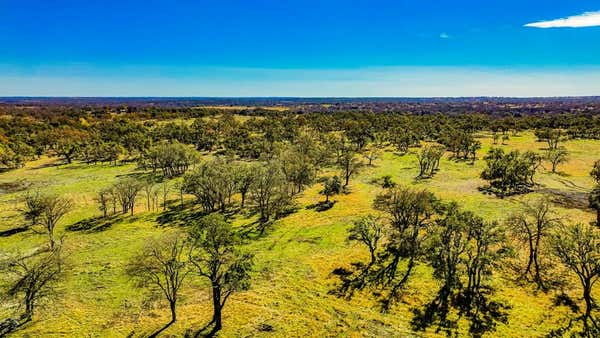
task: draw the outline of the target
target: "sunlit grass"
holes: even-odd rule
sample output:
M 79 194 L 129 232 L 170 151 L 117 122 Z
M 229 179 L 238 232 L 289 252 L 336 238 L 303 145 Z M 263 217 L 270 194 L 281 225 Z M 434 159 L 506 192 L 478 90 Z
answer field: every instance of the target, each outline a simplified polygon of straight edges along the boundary
M 234 295 L 225 308 L 223 336 L 356 336 L 412 336 L 410 325 L 413 307 L 422 306 L 434 296 L 438 286 L 427 267 L 419 266 L 402 301 L 388 313 L 381 313 L 374 297 L 366 290 L 348 301 L 329 294 L 337 282 L 332 269 L 368 258 L 366 250 L 357 244 L 346 242 L 346 228 L 356 217 L 374 212 L 371 201 L 380 190 L 371 180 L 390 174 L 398 184 L 429 189 L 442 199 L 455 201 L 489 220 L 502 220 L 519 210 L 522 201 L 556 192 L 581 196 L 593 188 L 588 173 L 594 161 L 600 157 L 600 141 L 578 141 L 565 143 L 571 154 L 570 162 L 559 167 L 560 175 L 542 169 L 537 178 L 539 191 L 528 195 L 502 199 L 481 193 L 478 188 L 486 183 L 478 177 L 485 164 L 480 158 L 474 165 L 443 158 L 439 173 L 429 180 L 415 181 L 417 163 L 415 154 L 401 156 L 389 151 L 371 167 L 364 167 L 359 175 L 351 180 L 350 193 L 332 197 L 337 202 L 332 209 L 321 213 L 305 207 L 323 200 L 319 184 L 309 188 L 297 198 L 298 211 L 279 221 L 261 238 L 248 241 L 243 249 L 256 253 L 252 287 L 249 291 Z M 85 336 L 122 337 L 132 333 L 136 336 L 147 334 L 168 321 L 167 307 L 159 300 L 149 300 L 148 293 L 134 285 L 125 274 L 125 265 L 150 238 L 175 229 L 156 223 L 160 212 L 146 212 L 142 198 L 133 217 L 126 216 L 101 232 L 67 231 L 65 226 L 100 214 L 93 199 L 99 189 L 112 183 L 120 176 L 135 172 L 135 165 L 118 166 L 77 164 L 54 166 L 55 160 L 45 158 L 31 163 L 24 168 L 0 174 L 0 184 L 23 180 L 33 188 L 70 196 L 77 208 L 62 221 L 57 232 L 64 235 L 70 264 L 67 278 L 61 286 L 61 296 L 40 310 L 35 317 L 18 335 L 43 336 Z M 562 323 L 569 310 L 552 306 L 552 293 L 544 294 L 529 286 L 516 286 L 508 276 L 496 273 L 493 285 L 498 289 L 496 297 L 512 305 L 508 325 L 500 324 L 495 336 L 541 336 Z M 180 336 L 188 329 L 198 329 L 210 320 L 211 310 L 208 289 L 204 281 L 196 279 L 186 287 L 179 309 L 178 321 L 165 334 Z M 23 191 L 0 193 L 0 231 L 24 224 L 20 213 Z M 45 243 L 45 235 L 27 232 L 0 238 L 0 248 L 5 251 L 26 250 Z M 509 140 L 506 149 L 543 151 L 545 144 L 537 142 L 530 132 Z M 592 211 L 565 206 L 557 208 L 567 222 L 594 220 Z M 485 135 L 479 158 L 491 147 L 491 135 Z M 235 219 L 235 226 L 242 226 L 253 221 L 238 215 Z M 424 335 L 437 336 L 432 329 Z M 568 290 L 577 300 L 576 290 Z

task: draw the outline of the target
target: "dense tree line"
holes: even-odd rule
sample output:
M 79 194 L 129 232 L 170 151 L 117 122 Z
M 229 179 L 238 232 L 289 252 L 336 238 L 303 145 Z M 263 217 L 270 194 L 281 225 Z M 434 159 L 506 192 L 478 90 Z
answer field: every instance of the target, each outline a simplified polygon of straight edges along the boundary
M 434 177 L 446 152 L 454 160 L 475 162 L 481 145 L 478 133 L 493 132 L 503 143 L 487 152 L 481 178 L 489 182 L 487 190 L 502 197 L 531 191 L 535 186 L 535 175 L 545 158 L 552 166 L 552 172 L 569 157 L 561 143 L 568 138 L 596 138 L 597 117 L 579 114 L 552 116 L 461 114 L 410 114 L 394 112 L 380 113 L 346 110 L 298 112 L 285 114 L 269 111 L 247 111 L 242 119 L 228 111 L 181 108 L 107 109 L 97 107 L 89 111 L 77 109 L 53 116 L 44 111 L 33 114 L 15 113 L 0 123 L 0 165 L 13 169 L 45 154 L 58 157 L 66 164 L 78 161 L 92 165 L 99 163 L 117 164 L 134 160 L 142 173 L 120 177 L 114 183 L 98 190 L 95 198 L 103 219 L 118 213 L 127 218 L 143 203 L 148 211 L 159 211 L 161 196 L 163 216 L 167 215 L 169 190 L 176 188 L 183 213 L 185 206 L 200 212 L 185 220 L 185 229 L 169 229 L 168 234 L 148 242 L 128 266 L 126 272 L 141 285 L 159 292 L 168 303 L 171 320 L 154 333 L 155 337 L 177 320 L 177 307 L 182 291 L 196 277 L 206 280 L 211 295 L 213 315 L 210 323 L 214 333 L 222 328 L 222 312 L 231 294 L 249 289 L 253 256 L 239 249 L 247 237 L 226 218 L 241 211 L 255 218 L 259 237 L 276 220 L 295 210 L 295 197 L 321 178 L 326 207 L 332 207 L 331 196 L 350 192 L 356 176 L 368 166 L 376 165 L 383 148 L 394 147 L 398 156 L 417 156 L 419 180 Z M 517 259 L 518 282 L 532 283 L 543 292 L 551 292 L 557 284 L 550 265 L 558 261 L 580 285 L 586 306 L 581 317 L 585 334 L 594 335 L 596 328 L 593 286 L 600 272 L 598 229 L 582 224 L 567 225 L 555 216 L 550 200 L 531 201 L 504 223 L 488 221 L 454 203 L 440 200 L 432 192 L 397 186 L 388 175 L 381 183 L 383 190 L 374 198 L 373 207 L 379 214 L 357 218 L 349 228 L 348 239 L 362 244 L 368 252 L 368 260 L 335 270 L 342 283 L 336 293 L 349 297 L 356 292 L 370 290 L 386 311 L 401 300 L 418 265 L 426 266 L 439 286 L 434 298 L 414 311 L 413 328 L 420 331 L 434 325 L 451 334 L 457 328 L 449 313 L 456 312 L 468 319 L 473 336 L 493 331 L 498 322 L 506 322 L 509 307 L 497 300 L 491 281 L 494 275 L 503 274 L 506 262 Z M 4 325 L 12 329 L 31 319 L 36 305 L 62 276 L 62 238 L 56 238 L 55 229 L 73 207 L 71 199 L 30 190 L 24 198 L 23 216 L 28 227 L 40 226 L 47 233 L 49 245 L 32 255 L 17 255 L 3 259 L 1 266 L 10 289 L 8 295 L 23 302 L 26 312 L 17 320 L 0 323 L 0 336 Z M 502 147 L 512 134 L 535 128 L 538 139 L 549 145 L 545 156 L 535 152 L 504 151 Z M 589 195 L 589 206 L 597 211 L 600 224 L 600 189 L 597 185 Z M 600 160 L 590 174 L 600 186 Z M 575 132 L 576 128 L 589 123 L 588 133 Z M 524 259 L 515 253 L 515 247 L 523 247 Z M 188 118 L 176 122 L 162 120 L 175 117 Z M 184 194 L 194 196 L 185 205 Z
M 406 153 L 410 147 L 418 146 L 422 141 L 434 141 L 445 146 L 455 159 L 474 159 L 481 145 L 474 135 L 482 131 L 493 131 L 496 136 L 500 130 L 504 142 L 510 132 L 517 133 L 525 129 L 535 130 L 539 140 L 548 143 L 549 154 L 559 165 L 563 156 L 559 144 L 567 139 L 584 138 L 600 139 L 600 118 L 574 109 L 560 114 L 537 115 L 533 114 L 482 114 L 472 108 L 464 110 L 462 114 L 442 114 L 445 110 L 440 107 L 426 114 L 416 105 L 409 105 L 412 109 L 377 113 L 350 109 L 346 111 L 336 110 L 332 112 L 292 110 L 284 113 L 275 111 L 245 111 L 241 109 L 186 108 L 106 106 L 76 106 L 52 106 L 24 109 L 13 106 L 0 106 L 6 118 L 0 120 L 0 165 L 7 169 L 16 168 L 33 159 L 45 154 L 60 158 L 65 162 L 81 161 L 92 164 L 105 162 L 115 164 L 120 160 L 139 160 L 156 166 L 156 148 L 169 144 L 191 145 L 202 151 L 225 151 L 242 158 L 257 159 L 264 154 L 277 154 L 277 143 L 298 142 L 308 137 L 321 140 L 329 134 L 343 133 L 352 150 L 364 154 L 372 163 L 373 148 L 365 149 L 370 143 L 376 146 L 387 144 L 395 145 L 400 153 Z M 235 118 L 235 114 L 249 116 L 242 120 Z M 186 119 L 173 123 L 174 118 Z M 430 107 L 422 102 L 421 108 Z

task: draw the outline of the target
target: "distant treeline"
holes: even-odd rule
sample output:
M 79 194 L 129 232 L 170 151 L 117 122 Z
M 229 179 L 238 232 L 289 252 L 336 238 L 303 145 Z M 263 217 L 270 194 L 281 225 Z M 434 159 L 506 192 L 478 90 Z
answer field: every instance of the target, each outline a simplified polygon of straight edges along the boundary
M 10 169 L 21 166 L 27 161 L 45 154 L 61 157 L 69 163 L 75 159 L 91 163 L 121 160 L 134 160 L 147 154 L 153 145 L 166 141 L 193 145 L 200 151 L 223 151 L 245 158 L 256 158 L 261 154 L 271 154 L 277 142 L 294 142 L 302 131 L 310 130 L 322 134 L 344 133 L 358 149 L 370 142 L 380 142 L 394 144 L 401 150 L 421 141 L 432 141 L 440 143 L 459 156 L 461 152 L 468 156 L 471 134 L 481 131 L 492 131 L 498 134 L 518 133 L 524 130 L 558 130 L 563 138 L 600 139 L 600 103 L 593 100 L 562 99 L 513 103 L 489 101 L 437 101 L 396 103 L 390 112 L 382 113 L 360 107 L 378 103 L 358 102 L 347 110 L 336 110 L 341 107 L 321 106 L 321 111 L 311 111 L 315 107 L 297 106 L 288 111 L 275 110 L 271 108 L 235 108 L 134 106 L 36 105 L 14 104 L 0 106 L 0 166 Z M 236 115 L 247 116 L 241 120 Z

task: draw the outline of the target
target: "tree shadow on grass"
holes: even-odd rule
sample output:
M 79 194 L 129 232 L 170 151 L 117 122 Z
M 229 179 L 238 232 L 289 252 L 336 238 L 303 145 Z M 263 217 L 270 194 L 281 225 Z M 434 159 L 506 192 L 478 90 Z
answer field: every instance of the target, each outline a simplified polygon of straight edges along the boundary
M 209 338 L 213 337 L 217 334 L 218 330 L 215 329 L 214 325 L 214 321 L 211 321 L 201 328 L 196 330 L 192 329 L 189 329 L 185 332 L 184 337 L 187 338 Z
M 20 227 L 8 229 L 9 230 L 0 231 L 0 237 L 8 237 L 19 233 L 24 232 L 30 229 L 30 227 L 26 226 L 22 227 Z
M 480 337 L 487 333 L 494 332 L 498 323 L 508 323 L 508 311 L 510 306 L 499 302 L 490 300 L 484 293 L 469 294 L 465 291 L 454 293 L 442 287 L 438 292 L 435 298 L 421 309 L 416 307 L 412 309 L 414 316 L 411 322 L 412 330 L 419 331 L 424 331 L 429 327 L 437 325 L 436 333 L 444 332 L 447 336 L 458 335 L 458 323 L 460 318 L 464 316 L 470 321 L 469 332 L 473 337 Z M 458 318 L 449 318 L 451 308 L 458 311 Z
M 304 208 L 309 209 L 307 210 L 313 209 L 318 212 L 323 212 L 328 210 L 332 208 L 336 203 L 336 201 L 330 201 L 328 202 L 320 202 L 309 205 Z
M 82 220 L 66 227 L 66 230 L 71 231 L 96 232 L 104 231 L 110 228 L 114 224 L 122 220 L 124 215 L 110 215 L 112 216 L 102 217 L 101 216 Z
M 205 211 L 192 208 L 179 207 L 175 208 L 169 209 L 160 214 L 156 219 L 157 223 L 162 226 L 177 226 L 181 227 L 186 226 L 196 221 L 209 214 Z

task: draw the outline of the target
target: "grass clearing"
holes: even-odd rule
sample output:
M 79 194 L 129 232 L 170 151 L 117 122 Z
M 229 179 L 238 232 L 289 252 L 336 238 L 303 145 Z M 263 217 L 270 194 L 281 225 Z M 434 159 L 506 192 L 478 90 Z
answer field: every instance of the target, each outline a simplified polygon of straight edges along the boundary
M 560 203 L 557 207 L 561 215 L 570 222 L 591 222 L 595 216 L 590 210 L 574 207 L 592 187 L 593 183 L 588 174 L 593 163 L 600 155 L 600 141 L 577 140 L 564 143 L 571 154 L 569 162 L 559 167 L 560 175 L 543 168 L 537 177 L 538 187 L 535 193 L 502 199 L 478 191 L 485 182 L 478 178 L 485 163 L 480 159 L 473 165 L 444 158 L 440 165 L 441 171 L 430 180 L 415 181 L 417 162 L 414 153 L 401 156 L 389 151 L 371 167 L 366 167 L 350 182 L 351 193 L 333 197 L 337 202 L 331 210 L 320 212 L 305 207 L 324 199 L 319 194 L 321 187 L 316 185 L 304 191 L 298 199 L 299 211 L 279 221 L 263 237 L 249 242 L 244 248 L 256 254 L 252 286 L 249 291 L 233 295 L 224 310 L 224 327 L 220 335 L 224 337 L 241 336 L 348 336 L 438 336 L 433 330 L 417 335 L 410 330 L 411 308 L 422 305 L 434 296 L 437 286 L 426 267 L 419 267 L 402 302 L 383 315 L 368 291 L 357 295 L 349 301 L 328 294 L 337 281 L 331 272 L 336 268 L 367 257 L 366 249 L 346 241 L 346 228 L 357 216 L 373 213 L 372 200 L 381 189 L 371 181 L 388 174 L 399 184 L 429 189 L 444 200 L 456 200 L 464 208 L 488 219 L 502 220 L 518 209 L 524 200 L 545 195 Z M 43 158 L 20 169 L 0 174 L 0 188 L 17 182 L 36 188 L 69 196 L 75 201 L 75 209 L 59 224 L 58 233 L 64 235 L 70 263 L 68 276 L 61 286 L 62 297 L 40 309 L 33 319 L 18 335 L 53 337 L 66 336 L 121 337 L 129 335 L 144 336 L 168 321 L 167 305 L 135 286 L 124 273 L 126 262 L 143 247 L 147 239 L 174 229 L 156 222 L 161 213 L 144 211 L 144 200 L 140 199 L 134 216 L 121 217 L 104 230 L 95 232 L 65 230 L 68 225 L 99 215 L 93 195 L 101 188 L 109 185 L 121 176 L 137 172 L 135 165 L 113 166 L 76 164 L 56 166 L 53 159 Z M 552 307 L 551 294 L 536 293 L 533 286 L 518 286 L 498 274 L 494 281 L 498 297 L 512 305 L 508 325 L 501 324 L 493 335 L 507 337 L 541 336 L 562 323 L 568 311 L 565 307 Z M 189 329 L 197 329 L 210 320 L 211 309 L 208 286 L 200 280 L 186 286 L 178 312 L 178 321 L 166 331 L 166 335 L 181 336 Z M 23 190 L 12 191 L 3 187 L 0 196 L 0 232 L 21 225 L 23 221 L 19 211 Z M 26 251 L 46 241 L 45 235 L 27 232 L 0 238 L 0 249 L 7 251 Z M 546 144 L 536 142 L 532 132 L 512 137 L 504 149 L 541 150 Z M 491 135 L 480 135 L 483 147 L 478 153 L 481 158 L 492 145 Z M 238 215 L 234 220 L 237 227 L 254 221 Z M 578 290 L 567 290 L 578 300 Z M 171 197 L 175 202 L 178 198 L 174 192 Z M 0 308 L 0 313 L 11 310 Z

